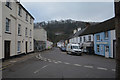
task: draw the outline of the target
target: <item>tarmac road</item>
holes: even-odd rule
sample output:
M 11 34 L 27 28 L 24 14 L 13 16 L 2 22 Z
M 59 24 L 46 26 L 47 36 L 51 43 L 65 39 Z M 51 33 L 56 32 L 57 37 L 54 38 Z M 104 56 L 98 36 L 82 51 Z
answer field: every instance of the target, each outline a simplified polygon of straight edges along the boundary
M 61 79 L 68 78 L 115 78 L 115 60 L 113 59 L 107 59 L 104 57 L 93 55 L 88 55 L 84 54 L 81 56 L 69 55 L 65 53 L 67 52 L 63 52 L 58 48 L 53 48 L 52 50 L 44 51 L 45 52 L 40 52 L 40 54 L 43 60 L 42 61 L 35 57 L 30 58 L 27 60 L 22 62 L 16 63 L 15 64 L 8 67 L 4 70 L 3 69 L 3 73 L 2 77 L 5 78 L 63 78 Z

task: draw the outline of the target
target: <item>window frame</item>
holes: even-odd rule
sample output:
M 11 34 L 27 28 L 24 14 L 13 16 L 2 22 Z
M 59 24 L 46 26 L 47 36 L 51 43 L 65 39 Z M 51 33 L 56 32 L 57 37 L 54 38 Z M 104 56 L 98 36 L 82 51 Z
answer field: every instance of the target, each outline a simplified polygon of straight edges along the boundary
M 26 26 L 25 31 L 25 35 L 27 38 L 28 29 Z
M 21 41 L 18 41 L 17 46 L 17 52 L 21 52 Z
M 21 36 L 21 24 L 18 24 L 18 36 Z
M 104 38 L 107 39 L 109 38 L 109 34 L 107 30 L 105 33 L 104 31 Z M 107 36 L 106 34 L 107 32 Z
M 11 6 L 12 8 L 11 4 L 12 5 L 10 1 L 11 0 L 6 0 L 6 4 L 5 4 L 8 8 L 12 10 Z
M 6 23 L 5 32 L 11 33 L 10 32 L 11 20 L 8 18 L 6 18 Z M 7 29 L 8 27 L 8 31 Z
M 26 20 L 28 23 L 28 13 L 26 13 Z
M 100 41 L 100 35 L 96 35 L 97 41 Z M 99 36 L 99 40 L 98 38 Z
M 30 50 L 32 50 L 32 42 L 30 42 Z
M 30 24 L 32 24 L 32 18 L 30 16 Z
M 97 45 L 97 52 L 100 52 L 100 45 Z
M 19 4 L 18 10 L 18 14 L 21 18 L 22 16 L 22 8 Z
M 30 28 L 30 38 L 32 38 L 32 30 Z
M 84 35 L 83 40 L 84 38 L 84 42 L 86 42 L 86 37 Z

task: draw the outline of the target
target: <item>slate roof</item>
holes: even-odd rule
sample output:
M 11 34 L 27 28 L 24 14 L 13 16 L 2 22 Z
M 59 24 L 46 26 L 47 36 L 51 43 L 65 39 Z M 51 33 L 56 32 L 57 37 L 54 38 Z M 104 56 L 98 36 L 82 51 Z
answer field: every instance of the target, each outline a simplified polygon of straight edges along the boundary
M 115 18 L 112 18 L 108 20 L 95 25 L 87 27 L 82 33 L 80 32 L 81 33 L 77 36 L 81 36 L 90 34 L 94 34 L 107 31 L 112 30 L 116 29 L 115 28 Z
M 76 37 L 85 35 L 94 34 L 107 31 L 112 30 L 116 29 L 115 28 L 115 17 L 114 17 L 110 19 L 95 25 L 90 26 L 83 29 L 70 36 L 68 39 L 70 39 Z

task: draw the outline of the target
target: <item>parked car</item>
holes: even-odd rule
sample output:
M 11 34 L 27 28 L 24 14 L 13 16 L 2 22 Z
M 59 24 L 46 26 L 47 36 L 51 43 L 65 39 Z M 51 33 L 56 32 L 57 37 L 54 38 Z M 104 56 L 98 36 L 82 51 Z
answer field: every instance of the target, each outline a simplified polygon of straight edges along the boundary
M 67 54 L 71 54 L 80 55 L 82 54 L 82 50 L 79 45 L 80 44 L 68 44 L 66 48 Z
M 61 51 L 66 51 L 66 47 L 63 46 L 59 49 L 61 49 Z

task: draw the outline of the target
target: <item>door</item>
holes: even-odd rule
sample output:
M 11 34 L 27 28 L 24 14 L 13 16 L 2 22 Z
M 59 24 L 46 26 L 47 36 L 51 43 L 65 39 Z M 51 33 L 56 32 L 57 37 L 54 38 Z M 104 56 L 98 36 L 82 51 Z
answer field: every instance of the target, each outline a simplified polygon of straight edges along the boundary
M 27 52 L 28 46 L 27 47 L 28 42 L 26 40 L 26 53 L 29 53 Z
M 109 46 L 105 46 L 105 57 L 108 58 L 109 58 Z
M 5 53 L 4 57 L 5 59 L 9 59 L 10 57 L 10 41 L 5 41 L 4 44 L 4 53 Z
M 113 43 L 113 58 L 116 58 L 116 40 L 114 40 Z

